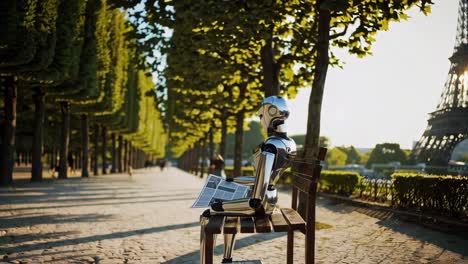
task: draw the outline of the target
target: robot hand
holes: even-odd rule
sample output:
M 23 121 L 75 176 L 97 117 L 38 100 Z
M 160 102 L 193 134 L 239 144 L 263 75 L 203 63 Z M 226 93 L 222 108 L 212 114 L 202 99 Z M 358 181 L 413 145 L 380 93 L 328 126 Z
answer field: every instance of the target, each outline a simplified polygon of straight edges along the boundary
M 236 215 L 250 215 L 263 213 L 265 212 L 264 207 L 267 201 L 266 196 L 272 170 L 275 158 L 275 154 L 270 152 L 262 151 L 257 167 L 255 181 L 250 197 L 247 198 L 229 201 L 216 202 L 211 205 L 210 214 Z

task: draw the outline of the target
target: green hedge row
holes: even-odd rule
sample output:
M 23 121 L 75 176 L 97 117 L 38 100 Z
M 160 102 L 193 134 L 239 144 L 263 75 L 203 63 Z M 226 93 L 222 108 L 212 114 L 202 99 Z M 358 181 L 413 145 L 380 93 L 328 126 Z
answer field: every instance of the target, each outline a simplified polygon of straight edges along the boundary
M 355 172 L 347 171 L 322 171 L 321 176 L 319 182 L 319 189 L 326 192 L 335 193 L 342 195 L 346 195 L 348 196 L 352 194 L 357 188 L 362 179 L 362 177 L 359 173 Z
M 240 176 L 253 176 L 254 174 L 254 168 L 252 167 L 242 167 L 242 175 Z M 233 171 L 234 167 L 232 166 L 225 166 L 224 170 L 225 170 L 226 175 L 229 177 L 233 177 Z M 238 176 L 240 175 L 235 175 Z
M 322 191 L 344 195 L 351 195 L 355 189 L 357 189 L 360 182 L 362 178 L 359 173 L 355 172 L 343 171 L 322 171 L 320 180 L 319 181 L 319 189 Z M 280 180 L 279 183 L 284 184 L 290 184 L 292 181 L 292 176 L 289 169 L 285 171 Z M 242 176 L 253 176 L 254 172 L 252 167 L 242 167 Z M 233 172 L 233 166 L 225 166 L 225 172 L 228 177 L 231 177 Z
M 449 176 L 427 175 L 419 173 L 396 173 L 392 175 L 394 192 L 394 202 L 396 206 L 406 208 L 414 208 L 419 210 L 435 212 L 457 217 L 468 215 L 468 177 Z
M 392 176 L 393 181 L 385 185 L 384 190 L 378 179 L 369 179 L 364 181 L 362 176 L 358 172 L 340 171 L 322 171 L 321 177 L 319 181 L 319 190 L 326 192 L 349 196 L 350 195 L 359 193 L 361 197 L 375 198 L 380 197 L 379 201 L 392 200 L 393 205 L 400 208 L 413 209 L 456 217 L 464 217 L 468 216 L 468 177 L 429 175 L 418 172 L 394 173 Z M 292 177 L 290 172 L 286 171 L 279 183 L 287 184 L 291 183 Z M 244 175 L 253 175 L 253 167 L 245 167 L 242 173 Z M 228 176 L 232 175 L 232 167 L 226 167 L 225 169 Z

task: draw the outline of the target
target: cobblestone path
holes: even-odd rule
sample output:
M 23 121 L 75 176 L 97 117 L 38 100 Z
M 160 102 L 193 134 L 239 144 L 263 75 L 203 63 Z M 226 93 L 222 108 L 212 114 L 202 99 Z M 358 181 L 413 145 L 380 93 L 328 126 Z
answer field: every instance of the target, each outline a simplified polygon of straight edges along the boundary
M 0 256 L 4 262 L 13 263 L 198 263 L 199 232 L 198 219 L 202 210 L 189 208 L 200 190 L 203 180 L 174 168 L 162 172 L 155 169 L 136 171 L 133 176 L 123 175 L 107 175 L 85 179 L 76 178 L 35 183 L 16 184 L 13 188 L 0 188 Z M 415 224 L 403 222 L 388 213 L 379 213 L 327 200 L 319 199 L 318 221 L 333 227 L 317 231 L 317 263 L 468 263 L 468 239 L 433 231 Z M 234 256 L 237 260 L 260 259 L 265 263 L 285 263 L 286 237 L 284 233 L 239 235 Z M 303 263 L 303 236 L 297 233 L 295 263 Z M 220 262 L 222 251 L 222 240 L 220 236 L 215 252 L 215 260 Z M 288 194 L 280 194 L 281 203 L 287 205 L 289 200 Z

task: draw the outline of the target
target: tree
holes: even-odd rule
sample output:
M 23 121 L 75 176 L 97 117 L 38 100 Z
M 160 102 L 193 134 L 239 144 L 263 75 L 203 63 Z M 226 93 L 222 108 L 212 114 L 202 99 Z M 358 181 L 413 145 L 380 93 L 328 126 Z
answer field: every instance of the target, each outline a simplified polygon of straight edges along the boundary
M 252 121 L 247 124 L 248 128 L 243 131 L 244 133 L 242 147 L 242 159 L 250 159 L 252 156 L 253 150 L 255 150 L 258 145 L 263 141 L 264 136 L 260 123 L 256 121 Z M 225 158 L 234 158 L 234 151 L 237 146 L 235 142 L 235 134 L 230 133 L 227 137 L 226 152 L 227 154 Z
M 385 143 L 381 144 L 377 144 L 370 154 L 369 158 L 367 162 L 367 167 L 369 167 L 373 164 L 377 164 L 378 163 L 383 164 L 391 162 L 399 162 L 403 164 L 407 162 L 408 158 L 404 151 L 400 148 L 399 144 L 395 143 Z
M 314 159 L 317 153 L 320 127 L 321 108 L 328 67 L 330 64 L 337 65 L 338 60 L 330 50 L 330 46 L 346 49 L 350 53 L 362 57 L 371 53 L 371 46 L 375 39 L 374 37 L 378 31 L 387 30 L 390 22 L 409 18 L 407 14 L 408 10 L 417 5 L 424 14 L 430 12 L 431 0 L 415 0 L 390 2 L 382 1 L 365 1 L 351 2 L 343 0 L 334 1 L 324 0 L 318 0 L 311 15 L 315 18 L 314 29 L 317 38 L 313 40 L 317 45 L 317 51 L 314 58 L 315 64 L 315 68 L 309 105 L 307 128 L 307 134 L 304 157 Z
M 463 153 L 465 154 L 461 154 L 458 160 L 463 162 L 468 163 L 468 153 Z
M 362 155 L 354 146 L 352 146 L 345 148 L 346 147 L 339 148 L 347 154 L 346 164 L 359 164 L 361 163 Z
M 335 147 L 328 151 L 325 161 L 328 165 L 337 166 L 342 166 L 346 164 L 347 159 L 347 155 L 344 151 L 337 147 Z
M 302 135 L 296 135 L 290 136 L 295 142 L 297 146 L 301 148 L 303 147 L 305 143 L 306 135 L 304 134 Z M 329 148 L 330 146 L 330 140 L 328 137 L 324 136 L 320 136 L 319 142 L 319 146 L 322 147 Z
M 121 135 L 125 133 L 125 139 L 134 141 L 134 146 L 138 147 L 141 159 L 144 155 L 164 155 L 166 138 L 154 94 L 154 86 L 146 71 L 140 73 L 145 78 L 139 77 L 140 71 L 134 67 L 141 59 L 141 53 L 130 47 L 137 46 L 131 34 L 124 12 L 106 1 L 98 0 L 74 0 L 66 1 L 48 0 L 42 1 L 27 0 L 23 1 L 2 1 L 0 5 L 0 13 L 5 19 L 0 20 L 0 32 L 3 36 L 0 40 L 0 85 L 4 94 L 4 100 L 0 105 L 4 109 L 1 122 L 2 128 L 0 143 L 3 152 L 0 156 L 0 185 L 12 183 L 13 155 L 15 149 L 24 156 L 29 156 L 29 151 L 33 147 L 33 159 L 32 180 L 40 180 L 42 171 L 43 137 L 51 154 L 49 158 L 51 165 L 54 166 L 58 148 L 61 147 L 61 169 L 58 177 L 66 177 L 69 134 L 74 140 L 70 151 L 77 157 L 83 156 L 83 176 L 87 176 L 87 151 L 89 147 L 88 121 L 107 129 L 112 133 L 119 134 L 119 150 L 124 139 Z M 82 145 L 76 143 L 79 139 L 78 126 L 72 124 L 77 122 L 77 116 L 81 117 Z M 15 123 L 18 123 L 19 139 L 15 146 Z M 80 149 L 84 151 L 82 155 L 76 151 Z M 61 142 L 57 145 L 57 138 L 61 138 Z M 58 134 L 59 126 L 62 131 Z M 95 167 L 98 160 L 94 160 Z M 31 107 L 34 102 L 35 108 Z

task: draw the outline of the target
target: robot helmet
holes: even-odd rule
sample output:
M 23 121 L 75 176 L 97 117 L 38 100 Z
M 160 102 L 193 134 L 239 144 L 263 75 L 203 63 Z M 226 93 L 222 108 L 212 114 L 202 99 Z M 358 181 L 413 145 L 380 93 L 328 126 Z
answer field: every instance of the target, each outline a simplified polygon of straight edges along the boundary
M 289 115 L 289 109 L 285 99 L 279 96 L 271 96 L 264 99 L 260 108 L 258 112 L 258 116 L 260 117 L 260 121 L 262 126 L 269 134 L 273 132 L 286 133 L 286 129 L 285 122 Z

